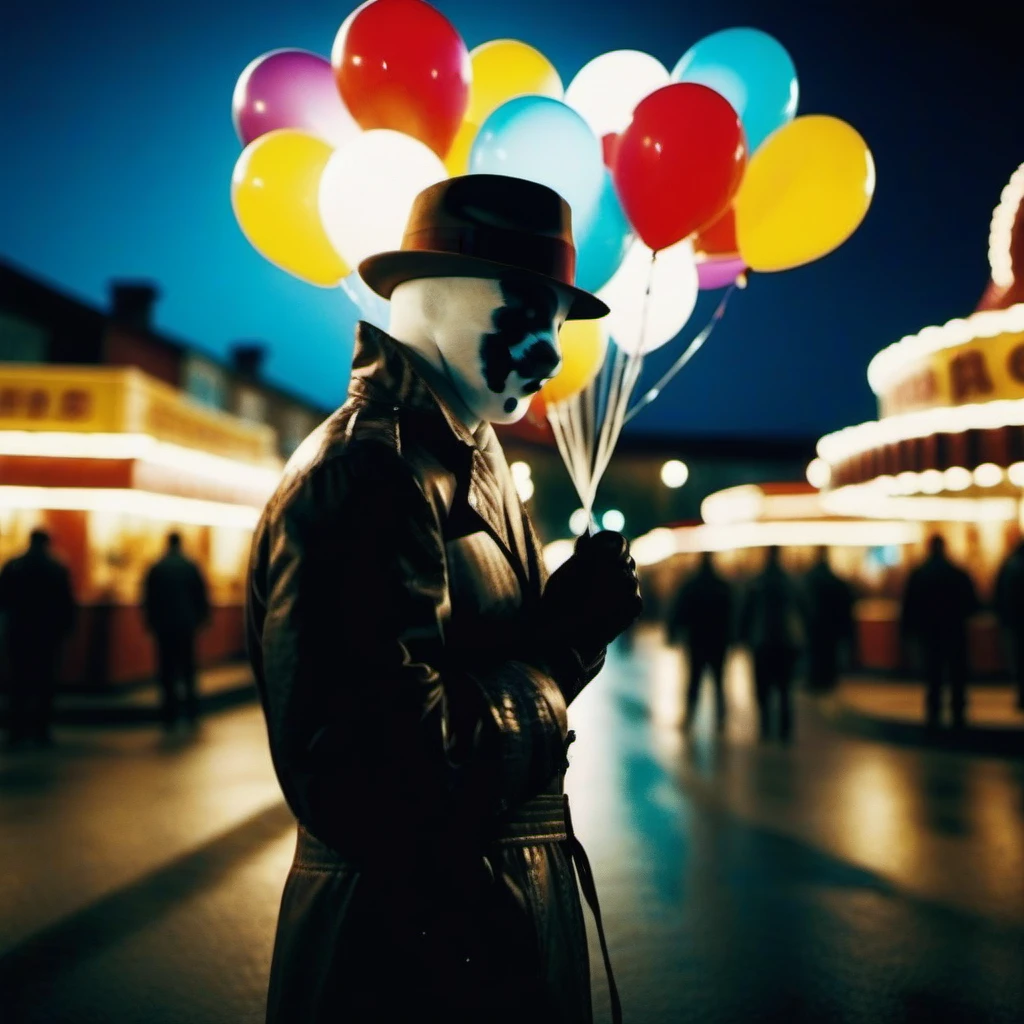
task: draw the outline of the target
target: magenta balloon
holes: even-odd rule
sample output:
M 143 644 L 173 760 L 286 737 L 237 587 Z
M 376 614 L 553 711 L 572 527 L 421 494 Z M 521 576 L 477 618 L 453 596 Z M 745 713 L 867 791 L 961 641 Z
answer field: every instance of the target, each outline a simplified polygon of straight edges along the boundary
M 698 283 L 701 290 L 711 290 L 723 288 L 733 284 L 737 277 L 748 268 L 740 257 L 710 258 L 697 264 Z
M 314 53 L 297 49 L 279 49 L 256 58 L 243 71 L 235 87 L 232 103 L 232 115 L 236 131 L 244 145 L 274 129 L 291 128 L 304 130 L 337 147 L 361 131 L 340 99 L 330 61 Z

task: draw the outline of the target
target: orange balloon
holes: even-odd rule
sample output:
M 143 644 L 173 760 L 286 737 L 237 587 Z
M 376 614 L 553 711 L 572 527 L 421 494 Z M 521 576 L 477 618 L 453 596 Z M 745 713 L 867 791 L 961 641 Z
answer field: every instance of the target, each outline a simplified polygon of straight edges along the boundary
M 583 390 L 596 376 L 604 360 L 607 347 L 607 336 L 599 320 L 569 320 L 561 328 L 559 338 L 563 361 L 559 373 L 544 385 L 539 394 L 546 404 L 556 404 L 568 400 Z

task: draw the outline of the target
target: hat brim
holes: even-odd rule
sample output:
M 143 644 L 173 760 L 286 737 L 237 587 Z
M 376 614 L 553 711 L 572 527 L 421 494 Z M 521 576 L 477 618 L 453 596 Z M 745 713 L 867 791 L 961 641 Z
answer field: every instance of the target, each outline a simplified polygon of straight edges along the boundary
M 572 299 L 567 319 L 577 320 L 602 318 L 608 314 L 609 308 L 603 301 L 587 291 L 568 285 L 549 276 L 515 266 L 468 255 L 447 252 L 423 250 L 401 250 L 379 253 L 367 258 L 359 264 L 358 271 L 365 283 L 376 293 L 389 300 L 395 287 L 405 281 L 428 277 L 467 277 L 498 278 L 504 275 L 513 275 L 530 278 L 556 286 L 569 292 Z

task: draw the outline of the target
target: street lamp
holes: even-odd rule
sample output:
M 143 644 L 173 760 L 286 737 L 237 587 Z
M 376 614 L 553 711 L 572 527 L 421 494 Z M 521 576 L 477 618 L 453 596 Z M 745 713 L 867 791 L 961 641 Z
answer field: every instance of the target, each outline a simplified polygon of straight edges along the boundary
M 586 511 L 582 508 L 578 508 L 571 515 L 569 521 L 569 527 L 571 532 L 576 536 L 580 536 L 587 531 L 589 524 L 589 517 Z
M 535 488 L 532 478 L 532 470 L 528 463 L 521 461 L 516 461 L 509 466 L 520 499 L 524 502 L 529 501 L 535 492 Z
M 808 465 L 806 469 L 806 477 L 809 483 L 814 487 L 820 490 L 828 485 L 831 477 L 831 470 L 829 464 L 820 458 L 816 457 Z
M 602 517 L 601 522 L 604 529 L 613 531 L 620 532 L 624 529 L 626 520 L 624 514 L 620 511 L 616 509 L 612 509 L 605 512 Z
M 661 479 L 664 485 L 669 488 L 674 489 L 680 488 L 687 482 L 689 475 L 689 470 L 687 464 L 681 461 L 673 459 L 665 462 L 661 469 Z

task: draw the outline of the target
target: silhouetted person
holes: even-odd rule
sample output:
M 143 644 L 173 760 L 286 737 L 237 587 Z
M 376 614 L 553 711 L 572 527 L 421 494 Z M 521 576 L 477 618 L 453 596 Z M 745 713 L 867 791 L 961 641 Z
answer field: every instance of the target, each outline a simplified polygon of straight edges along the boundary
M 998 574 L 995 592 L 995 608 L 1006 637 L 1009 653 L 1010 666 L 1017 689 L 1016 704 L 1019 709 L 1024 710 L 1024 539 L 1006 559 Z
M 927 687 L 926 702 L 926 721 L 929 728 L 936 728 L 942 720 L 943 689 L 949 685 L 953 726 L 962 727 L 965 720 L 966 686 L 968 670 L 968 620 L 978 609 L 977 595 L 971 577 L 947 558 L 943 537 L 935 536 L 930 539 L 928 559 L 910 573 L 903 601 L 901 629 L 905 638 L 916 641 L 920 649 Z
M 744 601 L 740 625 L 741 638 L 749 645 L 753 657 L 755 690 L 759 713 L 761 738 L 768 738 L 772 733 L 772 704 L 778 701 L 778 737 L 788 741 L 792 730 L 791 690 L 795 667 L 805 638 L 804 612 L 799 592 L 794 582 L 781 566 L 778 547 L 770 547 L 767 553 L 767 562 L 762 572 L 751 581 Z
M 53 701 L 63 644 L 74 623 L 76 610 L 68 569 L 50 552 L 50 539 L 45 530 L 37 529 L 32 532 L 26 553 L 9 561 L 0 572 L 0 614 L 5 615 L 7 646 L 10 667 L 9 732 L 12 746 L 31 738 L 42 745 L 49 744 Z
M 150 568 L 145 581 L 144 608 L 147 624 L 156 639 L 159 668 L 159 680 L 163 696 L 162 717 L 165 728 L 172 728 L 178 717 L 179 702 L 178 687 L 180 682 L 184 691 L 184 713 L 189 722 L 194 723 L 199 715 L 196 688 L 195 643 L 197 630 L 209 620 L 209 607 L 206 584 L 198 567 L 182 553 L 180 534 L 170 533 L 165 555 Z
M 805 577 L 805 603 L 808 649 L 808 674 L 810 686 L 815 691 L 829 691 L 835 686 L 839 669 L 840 648 L 853 642 L 853 590 L 847 582 L 834 573 L 828 562 L 827 548 L 819 548 L 817 561 Z
M 723 664 L 731 633 L 733 610 L 732 590 L 727 581 L 716 572 L 711 552 L 705 552 L 697 571 L 684 582 L 670 612 L 669 621 L 669 635 L 672 642 L 684 642 L 687 648 L 690 670 L 686 698 L 684 729 L 692 727 L 705 669 L 710 671 L 714 688 L 717 730 L 723 732 L 727 715 L 723 683 Z

